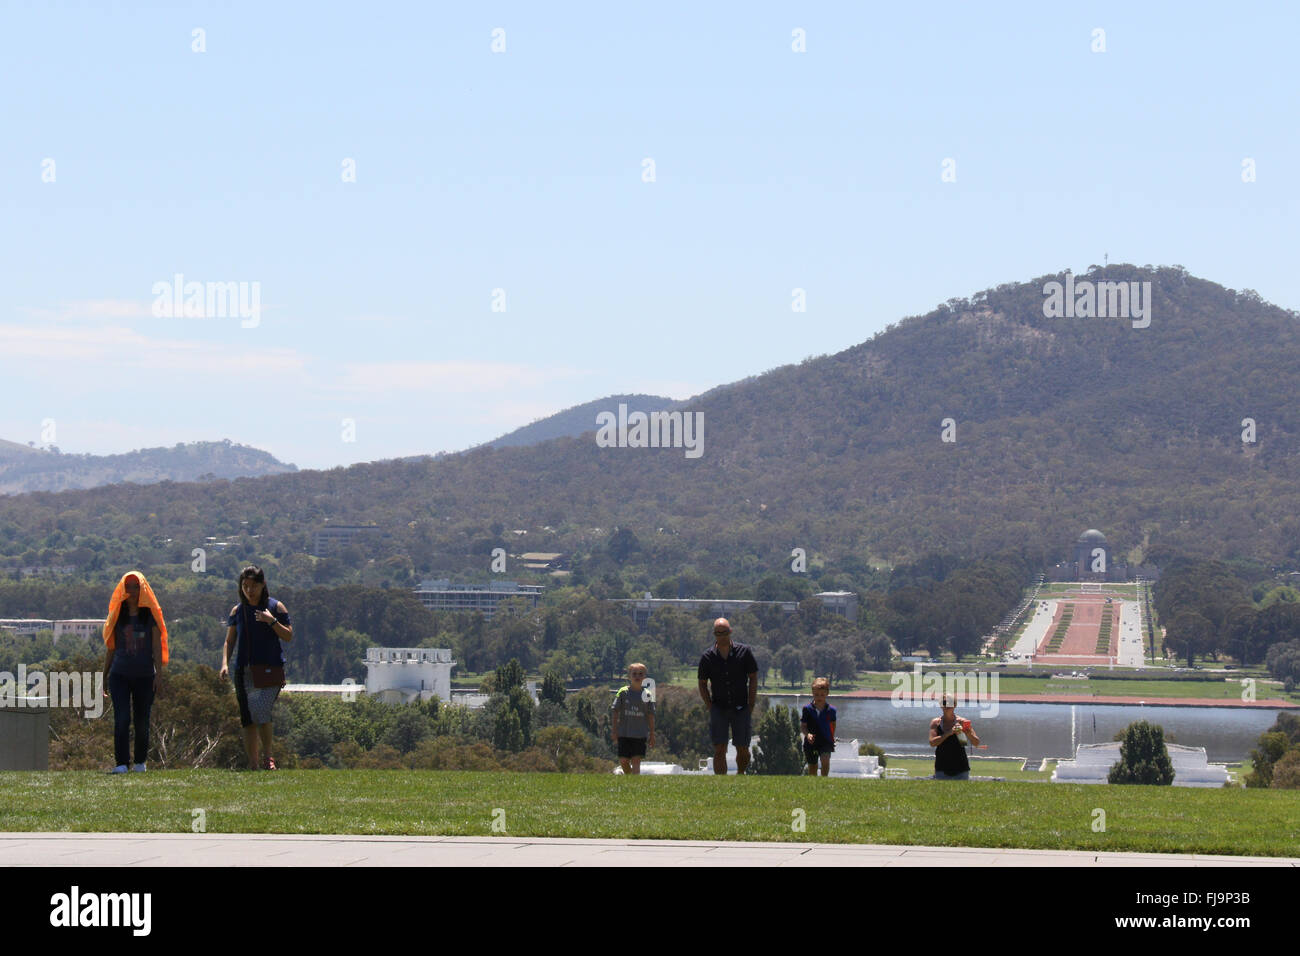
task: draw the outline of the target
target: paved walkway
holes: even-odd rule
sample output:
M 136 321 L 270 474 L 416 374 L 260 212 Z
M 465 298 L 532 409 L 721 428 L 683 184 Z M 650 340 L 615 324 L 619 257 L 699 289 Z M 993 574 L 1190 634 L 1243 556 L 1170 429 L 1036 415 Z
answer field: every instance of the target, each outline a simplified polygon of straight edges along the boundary
M 357 835 L 0 833 L 0 866 L 279 866 L 700 866 L 722 864 L 748 866 L 930 866 L 995 867 L 1036 866 L 1095 867 L 1192 866 L 1300 866 L 1300 859 L 1290 858 L 869 845 L 668 841 L 634 841 L 493 837 L 410 837 Z
M 1119 643 L 1118 652 L 1118 666 L 1124 667 L 1141 668 L 1145 666 L 1145 652 L 1141 622 L 1141 604 L 1136 601 L 1121 601 L 1120 606 L 1120 621 L 1117 635 Z
M 1057 602 L 1053 600 L 1045 601 L 1040 598 L 1035 600 L 1035 613 L 1014 645 L 1008 648 L 1007 659 L 1027 660 L 1036 652 L 1039 644 L 1044 641 L 1055 616 Z

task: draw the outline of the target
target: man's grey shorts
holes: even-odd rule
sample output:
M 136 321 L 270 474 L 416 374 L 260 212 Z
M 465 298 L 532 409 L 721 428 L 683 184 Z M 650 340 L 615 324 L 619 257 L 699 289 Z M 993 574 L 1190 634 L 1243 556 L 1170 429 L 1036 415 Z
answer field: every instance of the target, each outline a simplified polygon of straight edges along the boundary
M 751 736 L 751 713 L 747 707 L 737 708 L 715 704 L 710 706 L 710 735 L 713 746 L 724 746 L 728 741 L 728 732 L 737 749 L 749 748 Z

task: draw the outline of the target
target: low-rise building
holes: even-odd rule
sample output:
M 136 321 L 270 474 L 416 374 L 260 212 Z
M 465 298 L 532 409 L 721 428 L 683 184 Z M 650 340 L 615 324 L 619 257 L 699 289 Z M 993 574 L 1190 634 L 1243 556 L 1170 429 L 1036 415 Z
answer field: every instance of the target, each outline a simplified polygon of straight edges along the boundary
M 536 573 L 551 573 L 557 571 L 567 570 L 568 566 L 567 555 L 563 553 L 545 552 L 527 552 L 512 556 L 521 563 L 525 570 Z
M 379 529 L 375 526 L 328 525 L 314 532 L 313 541 L 313 554 L 320 556 L 327 556 L 335 554 L 344 549 L 359 537 L 376 533 Z
M 850 591 L 818 592 L 815 596 L 820 600 L 827 611 L 845 618 L 852 623 L 856 623 L 858 606 L 858 597 L 856 592 Z
M 0 629 L 6 630 L 18 636 L 32 636 L 41 631 L 54 631 L 55 621 L 47 619 L 7 619 L 0 619 Z
M 102 639 L 105 619 L 66 619 L 54 621 L 54 639 L 56 643 L 65 635 L 70 635 L 81 640 Z
M 537 607 L 545 588 L 541 585 L 520 584 L 512 581 L 491 582 L 487 584 L 462 584 L 454 585 L 447 579 L 424 581 L 415 590 L 416 596 L 426 608 L 436 611 L 479 611 L 489 620 L 503 600 L 522 599 L 529 609 Z

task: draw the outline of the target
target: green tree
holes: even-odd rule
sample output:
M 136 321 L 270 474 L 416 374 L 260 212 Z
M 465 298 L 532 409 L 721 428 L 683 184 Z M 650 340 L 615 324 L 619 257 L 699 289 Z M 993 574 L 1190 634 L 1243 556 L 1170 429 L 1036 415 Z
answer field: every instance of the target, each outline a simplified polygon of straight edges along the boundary
M 517 726 L 522 747 L 528 746 L 532 739 L 532 726 L 535 707 L 531 696 L 524 685 L 525 673 L 518 660 L 512 658 L 509 662 L 498 667 L 483 683 L 492 694 L 485 707 L 486 720 L 491 728 L 491 737 L 498 749 L 510 749 L 514 752 L 521 748 L 503 748 L 498 741 L 505 739 L 512 743 L 514 739 L 512 727 Z M 507 727 L 501 715 L 504 710 L 514 713 L 514 722 Z
M 596 735 L 599 731 L 599 721 L 597 711 L 590 697 L 584 695 L 579 697 L 575 709 L 575 716 L 581 727 L 591 734 Z
M 811 662 L 815 677 L 824 675 L 833 686 L 843 680 L 851 681 L 856 673 L 856 663 L 852 650 L 852 646 L 846 639 L 836 638 L 815 645 L 812 650 Z
M 1246 787 L 1269 787 L 1273 785 L 1274 769 L 1290 751 L 1300 749 L 1300 717 L 1284 711 L 1279 713 L 1276 722 L 1258 740 L 1257 747 L 1249 754 L 1254 769 L 1245 778 Z
M 297 727 L 291 736 L 289 745 L 301 758 L 314 758 L 326 762 L 336 741 L 329 727 L 319 720 L 312 720 Z
M 792 708 L 776 706 L 769 709 L 758 723 L 758 740 L 750 772 L 765 775 L 797 775 L 804 772 L 804 762 L 799 737 L 800 732 L 797 716 Z
M 690 767 L 699 756 L 713 753 L 709 735 L 709 719 L 694 688 L 659 686 L 656 690 L 656 734 L 658 746 L 676 756 Z
M 532 726 L 535 707 L 532 697 L 523 686 L 512 687 L 507 697 L 507 705 L 515 714 L 520 726 L 524 746 L 530 745 L 532 741 Z
M 566 699 L 566 692 L 564 679 L 555 671 L 549 668 L 544 674 L 540 696 L 542 700 L 548 701 L 564 706 Z
M 1167 630 L 1164 644 L 1174 653 L 1186 657 L 1188 668 L 1193 667 L 1194 655 L 1206 655 L 1211 651 L 1215 642 L 1215 633 L 1213 624 L 1203 615 L 1194 611 L 1181 611 L 1173 619 Z
M 1277 680 L 1285 681 L 1289 678 L 1294 681 L 1300 681 L 1300 641 L 1290 641 L 1275 644 L 1268 649 L 1265 660 L 1271 676 Z
M 805 666 L 802 654 L 793 645 L 786 645 L 778 650 L 774 658 L 774 664 L 784 680 L 793 687 L 801 683 L 804 677 Z
M 675 662 L 684 664 L 695 663 L 699 659 L 705 632 L 703 625 L 692 616 L 676 608 L 671 607 L 658 610 L 651 616 L 647 628 L 648 635 L 668 649 Z
M 1109 770 L 1108 783 L 1115 784 L 1171 785 L 1174 778 L 1174 772 L 1164 740 L 1163 727 L 1143 721 L 1131 723 L 1124 731 L 1120 751 L 1120 760 Z
M 608 553 L 613 560 L 621 565 L 626 561 L 631 554 L 641 550 L 641 546 L 637 537 L 631 529 L 624 527 L 617 530 L 611 535 L 607 547 Z
M 493 689 L 495 693 L 508 693 L 510 689 L 522 686 L 525 680 L 524 669 L 517 658 L 511 658 L 507 663 L 496 668 L 494 675 L 495 679 Z
M 520 752 L 525 746 L 523 733 L 518 714 L 512 707 L 504 707 L 498 711 L 493 728 L 493 746 L 498 750 L 513 752 Z
M 624 675 L 632 663 L 640 662 L 646 665 L 648 675 L 658 683 L 667 681 L 675 662 L 669 651 L 661 645 L 651 640 L 642 639 L 632 646 L 625 654 Z
M 564 650 L 556 649 L 547 656 L 546 669 L 556 675 L 563 682 L 580 675 L 584 675 L 587 668 L 580 660 Z
M 393 724 L 385 735 L 383 742 L 403 754 L 411 753 L 429 733 L 429 719 L 418 706 L 406 706 L 401 708 Z
M 889 670 L 892 659 L 892 647 L 889 639 L 884 633 L 877 633 L 867 639 L 865 646 L 865 654 L 870 668 L 879 671 Z

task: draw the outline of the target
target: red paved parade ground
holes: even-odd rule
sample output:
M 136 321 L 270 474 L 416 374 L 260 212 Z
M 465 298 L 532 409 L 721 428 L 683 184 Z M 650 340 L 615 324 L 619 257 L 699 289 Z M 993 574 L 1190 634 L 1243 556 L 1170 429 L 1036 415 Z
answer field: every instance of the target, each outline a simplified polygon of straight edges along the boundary
M 1118 624 L 1118 604 L 1106 604 L 1108 595 L 1096 593 L 1068 595 L 1059 600 L 1053 620 L 1033 657 L 1034 662 L 1056 666 L 1105 666 L 1118 654 L 1119 637 Z M 1059 650 L 1053 654 L 1046 651 L 1051 636 L 1068 607 L 1073 609 L 1073 616 Z M 1110 655 L 1100 655 L 1095 652 L 1104 614 L 1112 614 Z

